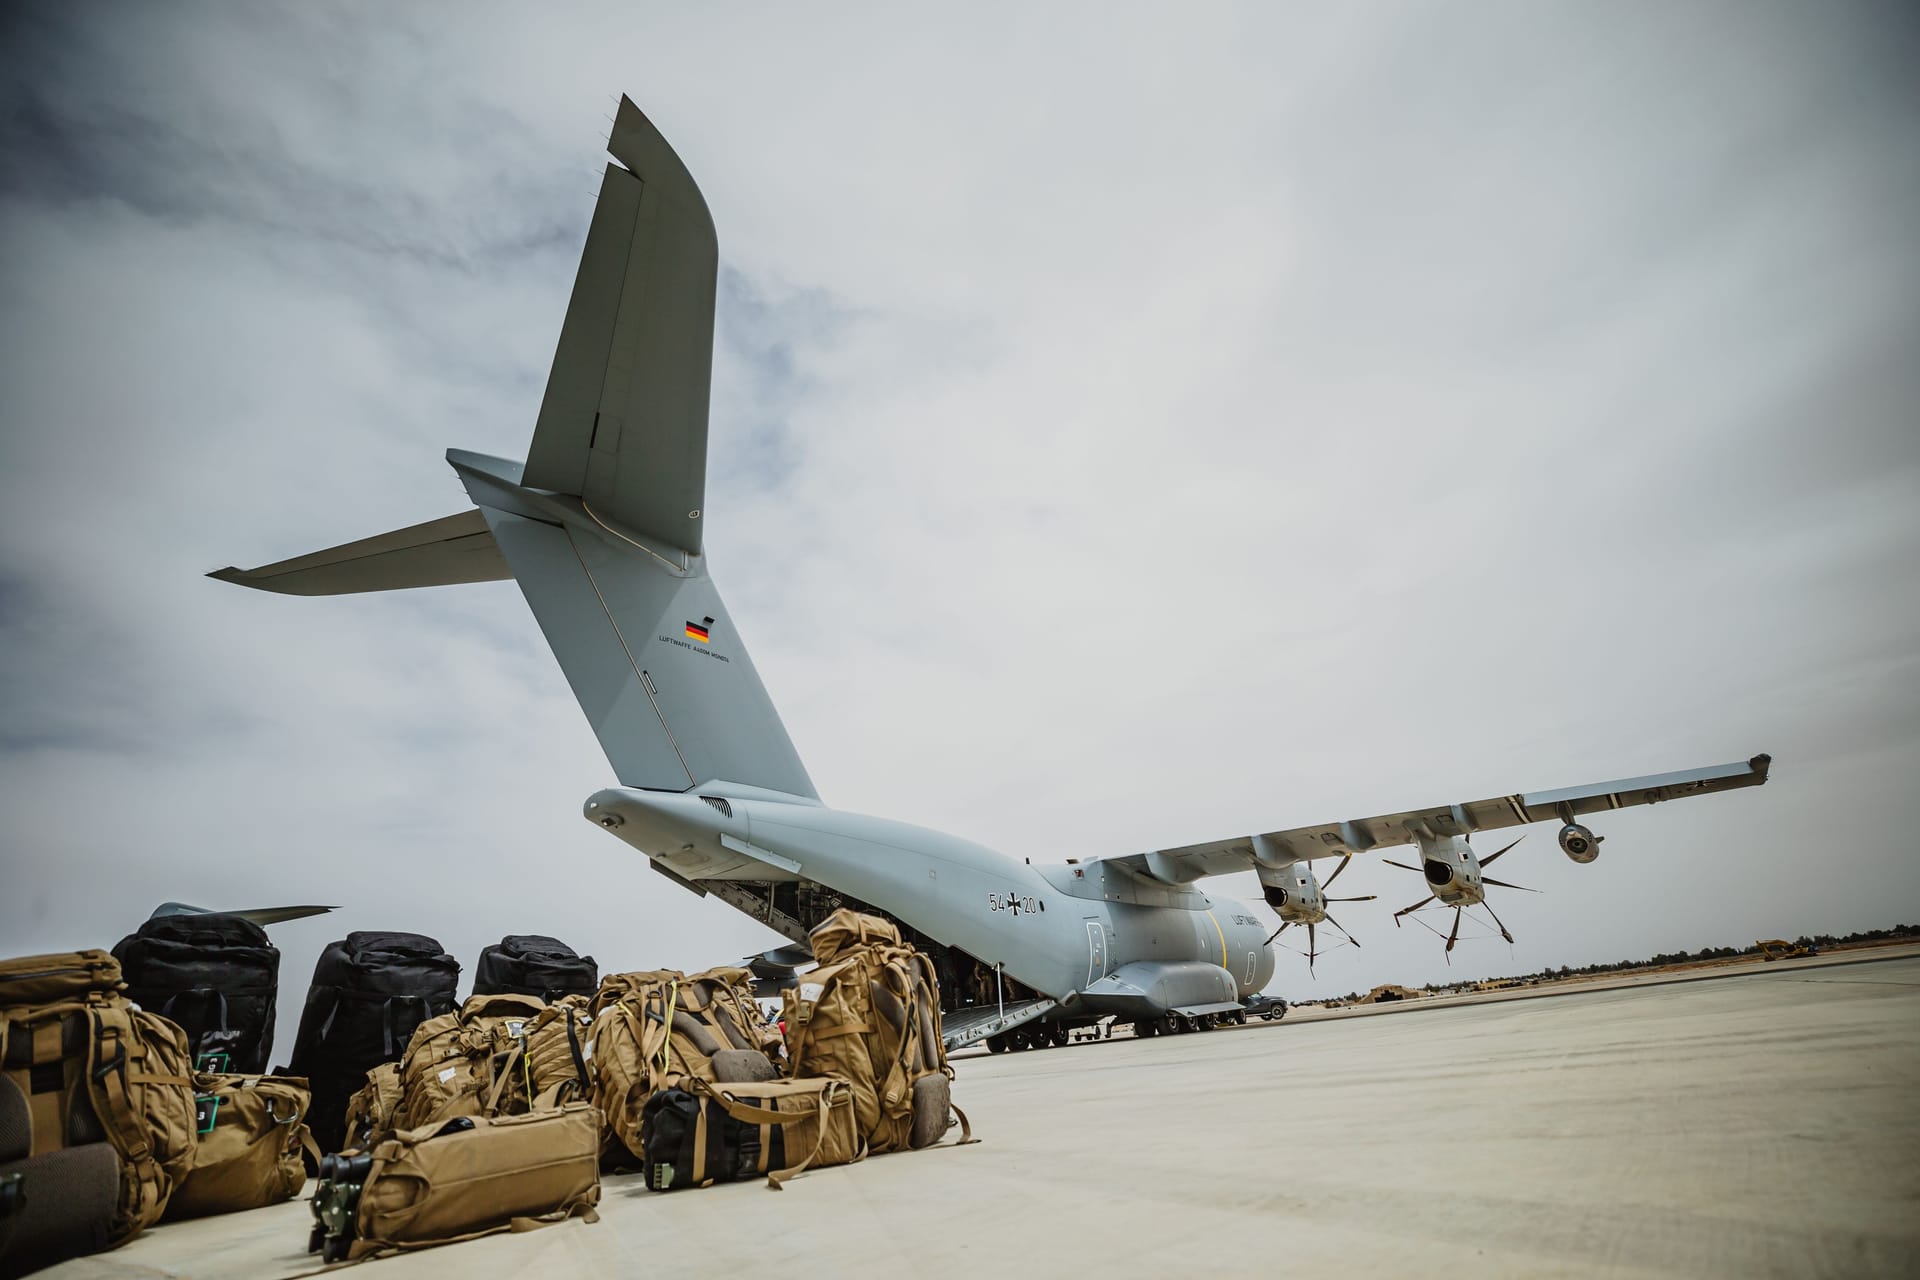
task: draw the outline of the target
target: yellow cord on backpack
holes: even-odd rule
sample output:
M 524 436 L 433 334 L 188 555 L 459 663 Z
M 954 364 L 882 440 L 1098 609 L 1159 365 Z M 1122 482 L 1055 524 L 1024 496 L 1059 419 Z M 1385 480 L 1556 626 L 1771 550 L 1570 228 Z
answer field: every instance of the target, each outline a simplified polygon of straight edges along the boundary
M 671 1064 L 671 1039 L 674 1019 L 677 1007 L 677 993 L 678 983 L 676 979 L 670 985 L 670 992 L 666 1008 L 665 1025 L 666 1034 L 663 1041 L 660 1070 L 663 1082 Z

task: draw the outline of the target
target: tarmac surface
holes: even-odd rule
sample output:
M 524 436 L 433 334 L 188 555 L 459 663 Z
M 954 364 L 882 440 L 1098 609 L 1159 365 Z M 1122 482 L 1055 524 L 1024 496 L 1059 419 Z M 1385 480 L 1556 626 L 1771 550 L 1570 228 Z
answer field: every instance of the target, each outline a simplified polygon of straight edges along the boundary
M 811 1171 L 776 1194 L 757 1182 L 669 1194 L 648 1193 L 633 1175 L 606 1179 L 599 1218 L 374 1261 L 380 1276 L 847 1276 L 1253 1276 L 1312 1267 L 1341 1275 L 1865 1277 L 1920 1275 L 1920 958 L 1825 957 L 1708 974 L 1709 981 L 1616 984 L 1557 996 L 1387 1005 L 1423 1016 L 1314 1017 L 1147 1040 L 1118 1039 L 1043 1051 L 957 1058 L 956 1099 L 971 1116 L 980 1144 L 877 1157 L 855 1166 Z M 317 1273 L 318 1258 L 304 1253 L 310 1211 L 303 1202 L 154 1229 L 118 1251 L 41 1273 L 51 1277 L 267 1277 Z

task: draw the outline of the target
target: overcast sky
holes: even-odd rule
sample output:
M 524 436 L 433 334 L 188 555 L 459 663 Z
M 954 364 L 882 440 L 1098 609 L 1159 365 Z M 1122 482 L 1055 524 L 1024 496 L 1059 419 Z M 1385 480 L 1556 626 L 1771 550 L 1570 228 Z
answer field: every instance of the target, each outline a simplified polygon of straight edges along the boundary
M 1280 962 L 1274 990 L 1295 998 L 1920 919 L 1920 29 L 1908 4 L 1523 4 L 738 7 L 16 5 L 0 16 L 0 952 L 110 945 L 158 902 L 342 904 L 333 917 L 275 927 L 294 1004 L 323 942 L 366 927 L 430 932 L 466 962 L 504 932 L 556 933 L 614 969 L 721 963 L 776 940 L 723 905 L 684 893 L 578 814 L 612 773 L 511 583 L 327 599 L 276 598 L 203 578 L 465 509 L 446 447 L 523 457 L 595 196 L 615 96 L 628 92 L 661 127 L 705 190 L 722 246 L 706 539 L 733 616 L 826 802 L 950 830 L 1033 860 L 1116 853 L 1774 753 L 1765 789 L 1606 816 L 1602 858 L 1573 867 L 1542 826 L 1500 869 L 1543 894 L 1494 893 L 1517 943 L 1476 935 L 1444 965 L 1438 937 L 1390 917 L 1425 891 L 1414 873 L 1357 863 L 1338 887 L 1381 897 L 1337 911 L 1366 949 Z M 1258 900 L 1251 875 L 1208 888 Z

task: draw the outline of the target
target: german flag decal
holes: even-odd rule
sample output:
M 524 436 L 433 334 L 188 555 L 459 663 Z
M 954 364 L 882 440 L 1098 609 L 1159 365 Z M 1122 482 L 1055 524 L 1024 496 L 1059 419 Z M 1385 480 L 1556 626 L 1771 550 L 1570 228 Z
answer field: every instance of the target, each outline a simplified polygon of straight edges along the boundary
M 709 626 L 691 621 L 687 621 L 684 625 L 686 638 L 705 644 L 709 642 L 710 638 Z M 713 620 L 709 618 L 705 623 L 710 624 Z

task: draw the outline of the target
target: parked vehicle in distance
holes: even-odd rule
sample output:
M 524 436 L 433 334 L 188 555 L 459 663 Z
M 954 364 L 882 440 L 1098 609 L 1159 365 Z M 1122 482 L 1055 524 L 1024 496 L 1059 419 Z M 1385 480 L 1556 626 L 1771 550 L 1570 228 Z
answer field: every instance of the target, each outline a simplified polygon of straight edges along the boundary
M 1242 1001 L 1243 1011 L 1239 1019 L 1243 1024 L 1248 1018 L 1256 1017 L 1269 1021 L 1278 1020 L 1284 1016 L 1289 1007 L 1287 1001 L 1280 997 L 1257 993 Z

